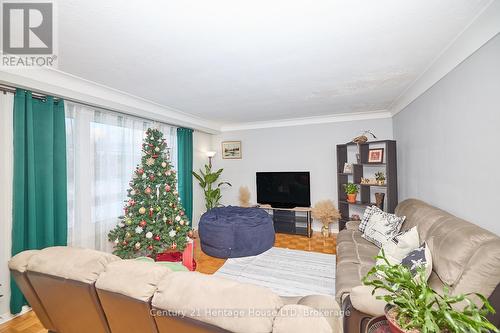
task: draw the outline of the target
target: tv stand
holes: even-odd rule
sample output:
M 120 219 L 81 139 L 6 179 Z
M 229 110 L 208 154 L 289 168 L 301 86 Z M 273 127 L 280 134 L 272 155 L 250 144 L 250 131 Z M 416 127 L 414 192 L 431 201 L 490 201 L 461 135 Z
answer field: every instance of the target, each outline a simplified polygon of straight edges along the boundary
M 289 208 L 273 207 L 269 205 L 260 205 L 257 207 L 264 209 L 272 216 L 276 233 L 283 233 L 299 235 L 303 235 L 308 237 L 312 237 L 312 213 L 311 215 L 312 208 L 308 207 L 297 207 Z

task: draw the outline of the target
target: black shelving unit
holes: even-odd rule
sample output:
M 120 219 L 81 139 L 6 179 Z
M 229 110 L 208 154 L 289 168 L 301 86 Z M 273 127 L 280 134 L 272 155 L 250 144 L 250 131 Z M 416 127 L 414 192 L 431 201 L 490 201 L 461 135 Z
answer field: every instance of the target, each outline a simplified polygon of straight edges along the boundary
M 392 140 L 379 140 L 377 141 L 370 141 L 359 146 L 360 161 L 349 159 L 349 149 L 351 148 L 357 152 L 358 148 L 356 143 L 350 143 L 337 145 L 337 178 L 338 206 L 342 217 L 339 223 L 339 230 L 344 229 L 346 222 L 350 220 L 352 206 L 365 208 L 367 206 L 376 204 L 371 200 L 372 192 L 379 191 L 385 193 L 385 199 L 384 210 L 393 214 L 398 203 L 397 182 L 397 168 L 396 141 Z M 361 184 L 361 179 L 364 175 L 367 168 L 375 168 L 379 171 L 384 172 L 386 179 L 384 185 L 365 184 Z M 347 202 L 347 197 L 344 190 L 344 184 L 350 182 L 358 184 L 360 189 L 356 203 L 351 203 Z M 370 148 L 384 148 L 383 163 L 368 163 L 368 154 Z M 345 163 L 349 163 L 353 164 L 353 172 L 350 174 L 344 173 L 344 167 Z

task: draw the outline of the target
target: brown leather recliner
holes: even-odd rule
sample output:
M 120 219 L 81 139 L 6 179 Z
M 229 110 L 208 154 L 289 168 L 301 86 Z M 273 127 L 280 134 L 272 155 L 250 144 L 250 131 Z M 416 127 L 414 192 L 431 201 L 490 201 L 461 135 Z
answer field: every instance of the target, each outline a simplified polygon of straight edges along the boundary
M 280 297 L 266 288 L 193 272 L 172 272 L 164 266 L 133 260 L 122 260 L 112 255 L 92 250 L 64 247 L 55 247 L 29 253 L 21 253 L 12 258 L 9 265 L 14 274 L 27 283 L 23 289 L 26 295 L 37 297 L 39 306 L 33 308 L 38 316 L 49 318 L 46 327 L 57 333 L 145 332 L 160 333 L 198 333 L 231 332 L 259 333 L 263 332 L 284 333 L 303 333 L 311 329 L 317 333 L 340 333 L 339 307 L 332 296 L 315 296 L 297 297 L 291 300 Z M 231 314 L 221 311 L 244 310 L 243 314 L 239 312 Z
M 144 262 L 133 260 L 122 260 L 108 264 L 106 270 L 99 277 L 96 283 L 97 292 L 108 321 L 111 331 L 119 333 L 157 333 L 158 329 L 151 313 L 151 300 L 159 282 L 166 275 L 173 272 L 167 267 L 148 262 Z
M 30 258 L 27 268 L 27 276 L 53 324 L 56 332 L 69 333 L 80 333 L 84 332 L 101 333 L 109 333 L 110 331 L 94 285 L 95 282 L 108 263 L 121 259 L 113 255 L 88 249 L 82 249 L 67 247 L 51 247 L 42 250 Z
M 37 315 L 42 325 L 50 331 L 56 331 L 55 327 L 48 315 L 46 311 L 27 276 L 26 269 L 27 271 L 28 262 L 31 257 L 39 252 L 39 250 L 30 250 L 20 253 L 10 260 L 8 265 L 14 280 L 30 305 Z

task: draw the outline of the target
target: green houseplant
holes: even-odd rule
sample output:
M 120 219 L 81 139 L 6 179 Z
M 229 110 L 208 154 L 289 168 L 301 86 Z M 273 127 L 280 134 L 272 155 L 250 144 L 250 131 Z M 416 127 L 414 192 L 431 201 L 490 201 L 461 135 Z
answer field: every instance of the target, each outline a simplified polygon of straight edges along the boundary
M 382 251 L 382 256 L 377 256 L 376 259 L 382 259 L 385 264 L 377 265 L 372 268 L 363 279 L 363 284 L 374 287 L 372 294 L 378 289 L 384 290 L 388 294 L 376 297 L 388 303 L 386 307 L 386 315 L 392 332 L 420 332 L 424 333 L 437 332 L 474 332 L 478 333 L 487 332 L 499 332 L 497 328 L 484 317 L 490 312 L 495 313 L 495 311 L 484 296 L 478 293 L 451 296 L 446 288 L 443 294 L 439 294 L 428 285 L 424 267 L 419 268 L 414 276 L 408 268 L 402 265 L 390 265 Z M 479 308 L 468 296 L 476 295 L 484 304 L 483 310 Z M 458 310 L 458 303 L 465 305 L 462 310 Z
M 219 205 L 219 202 L 222 196 L 220 187 L 224 185 L 233 186 L 228 182 L 220 182 L 216 185 L 214 185 L 217 181 L 223 171 L 222 168 L 212 173 L 212 167 L 210 163 L 209 165 L 205 165 L 205 171 L 199 169 L 199 174 L 193 171 L 192 174 L 198 181 L 200 185 L 203 189 L 205 197 L 205 204 L 207 211 Z
M 385 181 L 386 177 L 385 179 L 385 174 L 382 172 L 376 172 L 375 175 L 378 185 L 384 185 Z
M 358 185 L 353 183 L 348 183 L 344 185 L 345 192 L 347 196 L 347 201 L 351 203 L 355 203 L 356 202 L 357 194 L 359 191 Z

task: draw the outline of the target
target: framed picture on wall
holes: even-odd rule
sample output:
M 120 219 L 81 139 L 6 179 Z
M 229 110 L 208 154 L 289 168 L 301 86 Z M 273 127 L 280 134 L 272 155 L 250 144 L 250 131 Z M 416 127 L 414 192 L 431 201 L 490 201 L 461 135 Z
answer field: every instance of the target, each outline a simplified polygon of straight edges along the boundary
M 241 159 L 242 157 L 241 145 L 241 141 L 226 141 L 222 142 L 222 158 L 225 159 Z
M 374 149 L 369 149 L 368 156 L 368 163 L 383 163 L 383 160 L 384 148 L 376 148 Z

